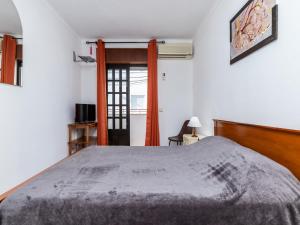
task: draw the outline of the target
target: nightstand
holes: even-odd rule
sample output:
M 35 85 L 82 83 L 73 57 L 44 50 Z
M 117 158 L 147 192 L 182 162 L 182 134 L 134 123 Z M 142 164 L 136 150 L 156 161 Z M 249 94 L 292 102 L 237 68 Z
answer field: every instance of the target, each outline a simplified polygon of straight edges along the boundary
M 197 137 L 192 137 L 192 134 L 184 134 L 183 137 L 183 145 L 189 145 L 193 144 L 206 137 L 207 136 L 201 135 L 198 134 Z
M 68 141 L 69 149 L 69 156 L 73 154 L 82 149 L 91 145 L 96 145 L 97 143 L 97 138 L 90 135 L 91 128 L 92 129 L 96 129 L 97 127 L 97 123 L 93 122 L 89 123 L 73 123 L 68 125 L 69 131 L 69 143 Z M 74 140 L 72 138 L 72 134 L 79 131 L 80 130 L 84 130 L 84 132 L 83 136 Z

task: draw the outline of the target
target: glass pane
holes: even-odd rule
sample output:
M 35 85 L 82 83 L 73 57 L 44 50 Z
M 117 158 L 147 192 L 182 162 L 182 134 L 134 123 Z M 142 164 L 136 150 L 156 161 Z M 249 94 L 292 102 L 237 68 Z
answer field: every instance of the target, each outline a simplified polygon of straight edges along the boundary
M 120 87 L 119 82 L 115 82 L 115 92 L 120 92 Z
M 126 119 L 122 119 L 122 129 L 127 129 L 127 120 Z
M 122 116 L 127 116 L 127 107 L 126 106 L 122 106 Z
M 112 82 L 108 82 L 108 92 L 112 92 L 113 91 L 112 88 Z
M 121 104 L 119 102 L 119 94 L 115 94 L 115 105 Z
M 130 87 L 130 94 L 128 99 L 130 106 L 130 113 L 135 114 L 146 114 L 147 106 L 147 90 L 148 76 L 147 67 L 130 67 L 130 74 L 129 72 L 130 79 L 129 77 L 130 84 L 131 85 L 126 88 L 129 89 Z
M 113 80 L 112 75 L 112 70 L 110 68 L 108 71 L 108 80 Z
M 108 119 L 108 129 L 113 129 L 113 119 Z
M 127 82 L 122 82 L 122 92 L 127 92 Z
M 119 80 L 120 78 L 119 74 L 119 70 L 115 70 L 115 80 Z
M 122 94 L 122 104 L 127 104 L 126 101 L 127 103 L 126 99 L 127 95 L 126 94 Z
M 113 107 L 112 106 L 108 106 L 108 117 L 112 117 L 113 115 L 112 116 L 113 112 Z
M 120 120 L 119 119 L 115 119 L 115 129 L 120 129 Z
M 123 69 L 122 72 L 122 80 L 127 80 L 127 75 L 126 77 L 127 74 L 125 69 Z
M 108 104 L 112 104 L 112 94 L 108 94 Z
M 120 115 L 120 109 L 119 111 L 120 107 L 119 106 L 115 106 L 115 117 L 119 117 Z

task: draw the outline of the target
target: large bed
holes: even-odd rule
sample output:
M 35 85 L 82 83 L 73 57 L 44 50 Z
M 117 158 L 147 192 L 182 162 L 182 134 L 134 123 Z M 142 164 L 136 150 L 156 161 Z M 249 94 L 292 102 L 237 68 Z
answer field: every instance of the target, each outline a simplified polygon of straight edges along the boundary
M 0 205 L 0 225 L 300 225 L 300 182 L 292 172 L 297 173 L 297 169 L 293 171 L 253 150 L 242 146 L 235 141 L 244 141 L 248 138 L 241 138 L 231 130 L 233 125 L 216 120 L 216 137 L 208 137 L 193 145 L 187 146 L 150 148 L 152 147 L 90 147 L 54 166 L 6 198 Z M 288 157 L 287 167 L 298 163 L 297 158 Z M 294 145 L 290 145 L 285 148 L 287 155 L 294 151 Z M 283 144 L 279 139 L 277 146 Z M 243 134 L 251 129 L 247 128 Z M 227 139 L 228 134 L 232 140 Z

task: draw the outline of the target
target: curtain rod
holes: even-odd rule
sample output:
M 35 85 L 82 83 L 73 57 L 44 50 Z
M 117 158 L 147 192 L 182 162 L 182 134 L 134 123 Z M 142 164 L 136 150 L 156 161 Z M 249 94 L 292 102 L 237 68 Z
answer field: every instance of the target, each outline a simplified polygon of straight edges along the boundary
M 18 40 L 22 40 L 24 38 L 19 38 L 11 36 L 15 39 Z M 4 37 L 0 35 L 0 38 L 2 38 Z
M 150 42 L 103 42 L 106 44 L 147 44 Z M 97 41 L 92 41 L 94 42 L 88 41 L 86 41 L 86 44 L 97 44 Z M 167 42 L 163 41 L 157 41 L 158 44 L 164 44 Z

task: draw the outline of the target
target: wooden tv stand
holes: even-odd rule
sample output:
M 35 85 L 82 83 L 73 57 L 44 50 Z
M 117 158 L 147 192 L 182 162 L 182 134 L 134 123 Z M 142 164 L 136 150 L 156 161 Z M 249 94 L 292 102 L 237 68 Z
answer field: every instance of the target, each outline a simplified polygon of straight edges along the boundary
M 97 137 L 93 136 L 91 136 L 90 131 L 97 128 L 97 123 L 95 122 L 92 122 L 88 123 L 73 123 L 68 125 L 69 133 L 69 140 L 68 144 L 69 150 L 69 156 L 77 152 L 86 147 L 97 144 Z M 78 138 L 78 137 L 79 131 L 82 131 L 83 129 L 83 134 L 82 136 Z M 77 136 L 76 140 L 75 138 L 74 140 L 72 137 L 75 132 Z

